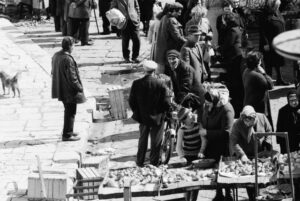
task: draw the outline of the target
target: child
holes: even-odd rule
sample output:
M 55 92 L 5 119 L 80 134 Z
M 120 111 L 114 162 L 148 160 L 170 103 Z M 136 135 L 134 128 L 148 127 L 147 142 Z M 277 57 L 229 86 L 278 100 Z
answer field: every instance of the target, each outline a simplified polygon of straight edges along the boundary
M 177 140 L 176 151 L 180 157 L 181 158 L 185 158 L 187 162 L 188 166 L 194 160 L 205 157 L 204 154 L 207 144 L 207 140 L 205 137 L 201 137 L 199 133 L 200 127 L 201 125 L 198 123 L 196 123 L 197 116 L 189 109 L 182 107 L 179 111 L 177 116 L 180 122 L 182 122 L 182 126 L 179 129 L 177 135 Z

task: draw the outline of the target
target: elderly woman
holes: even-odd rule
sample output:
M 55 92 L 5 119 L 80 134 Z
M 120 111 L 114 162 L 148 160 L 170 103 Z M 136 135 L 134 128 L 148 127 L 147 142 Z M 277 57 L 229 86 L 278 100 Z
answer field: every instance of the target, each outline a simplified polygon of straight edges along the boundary
M 249 161 L 248 157 L 253 159 L 254 155 L 254 140 L 253 133 L 256 132 L 263 133 L 268 132 L 272 132 L 272 128 L 267 118 L 264 114 L 257 113 L 252 106 L 247 105 L 243 109 L 241 113 L 240 117 L 233 125 L 230 137 L 230 141 L 232 146 L 233 154 L 240 158 L 243 161 Z M 258 152 L 263 151 L 263 146 L 270 150 L 272 146 L 271 145 L 271 136 L 265 137 L 260 138 L 258 145 Z M 254 188 L 247 187 L 247 192 L 249 197 L 249 201 L 254 201 L 255 199 Z
M 272 76 L 272 68 L 274 67 L 275 69 L 277 78 L 276 83 L 278 85 L 287 85 L 287 83 L 283 81 L 282 75 L 280 69 L 280 67 L 284 65 L 284 58 L 276 53 L 272 45 L 272 42 L 275 37 L 279 34 L 285 31 L 285 22 L 282 16 L 279 11 L 279 9 L 281 2 L 280 0 L 267 0 L 266 2 L 265 15 L 263 17 L 261 29 L 261 36 L 260 47 L 264 53 L 264 59 L 266 67 L 266 71 L 268 75 Z
M 220 92 L 216 89 L 210 89 L 205 95 L 205 103 L 203 109 L 199 118 L 202 126 L 199 131 L 201 136 L 206 137 L 208 142 L 206 150 L 204 154 L 208 158 L 212 158 L 218 161 L 221 155 L 225 156 L 229 156 L 229 136 L 234 120 L 234 111 L 232 106 L 229 101 L 229 93 Z M 223 196 L 222 188 L 218 187 L 217 189 L 216 196 L 213 200 L 215 201 L 224 200 L 224 194 Z M 230 189 L 226 189 L 225 199 L 232 200 Z

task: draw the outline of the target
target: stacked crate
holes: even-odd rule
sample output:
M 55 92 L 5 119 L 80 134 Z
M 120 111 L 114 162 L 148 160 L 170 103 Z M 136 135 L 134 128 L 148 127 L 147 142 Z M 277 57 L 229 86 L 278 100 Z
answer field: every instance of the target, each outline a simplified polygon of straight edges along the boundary
M 67 193 L 67 175 L 65 174 L 43 174 L 43 177 L 45 185 L 45 189 L 47 197 L 46 200 L 57 201 L 64 201 Z M 28 200 L 41 200 L 43 197 L 42 189 L 41 180 L 38 173 L 30 173 L 28 179 Z
M 102 180 L 102 179 L 97 169 L 93 167 L 89 167 L 87 168 L 78 168 L 77 171 L 77 185 L 73 188 L 75 188 L 75 194 L 82 194 L 82 196 L 78 196 L 82 199 L 86 200 L 90 200 L 97 199 L 98 197 L 98 189 Z
M 94 167 L 98 172 L 101 178 L 104 178 L 105 175 L 108 170 L 109 160 L 109 156 L 105 155 L 107 156 L 102 156 L 88 157 L 83 159 L 82 161 L 81 168 Z
M 110 101 L 111 109 L 111 114 L 114 119 L 125 119 L 127 118 L 127 114 L 125 105 L 124 94 L 124 87 L 120 86 L 114 86 L 110 88 L 109 87 L 108 92 Z

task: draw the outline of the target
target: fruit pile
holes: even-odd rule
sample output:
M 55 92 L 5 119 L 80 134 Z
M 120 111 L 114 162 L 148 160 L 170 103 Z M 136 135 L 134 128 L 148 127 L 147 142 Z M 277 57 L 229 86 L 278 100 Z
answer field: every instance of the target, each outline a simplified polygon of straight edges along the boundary
M 254 160 L 245 162 L 242 162 L 241 160 L 238 160 L 234 161 L 229 161 L 225 162 L 223 166 L 219 168 L 219 173 L 225 175 L 230 175 L 234 177 L 244 176 L 249 175 L 254 175 L 255 173 L 255 164 Z M 263 161 L 258 161 L 258 176 L 270 176 L 274 174 L 275 170 L 275 165 L 270 161 L 272 160 L 265 160 Z
M 143 167 L 136 167 L 128 168 L 124 169 L 112 170 L 108 173 L 108 177 L 104 183 L 104 187 L 111 187 L 120 188 L 124 187 L 124 183 L 128 181 L 131 186 L 139 185 L 154 184 L 159 184 L 160 182 L 165 186 L 168 184 L 179 182 L 187 182 L 205 180 L 215 177 L 215 172 L 211 169 L 203 170 L 195 169 L 191 170 L 183 169 L 167 169 L 167 166 L 163 166 L 157 167 L 150 165 Z
M 300 151 L 290 152 L 291 162 L 291 168 L 293 172 L 300 172 Z M 280 165 L 280 170 L 282 170 L 284 172 L 288 172 L 288 155 L 286 154 L 280 154 L 278 158 L 278 161 Z

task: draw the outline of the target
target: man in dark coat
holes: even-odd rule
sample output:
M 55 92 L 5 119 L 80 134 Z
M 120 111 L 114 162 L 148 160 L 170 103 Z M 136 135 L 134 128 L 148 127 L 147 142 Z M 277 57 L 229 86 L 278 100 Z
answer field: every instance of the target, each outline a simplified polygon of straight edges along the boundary
M 67 29 L 66 22 L 64 19 L 64 14 L 65 0 L 50 0 L 49 3 L 50 10 L 52 15 L 54 19 L 55 30 L 56 32 L 60 32 L 60 30 L 65 37 L 67 34 Z
M 146 73 L 144 77 L 133 82 L 129 98 L 129 104 L 133 112 L 133 119 L 140 123 L 139 129 L 140 131 L 140 136 L 138 146 L 137 158 L 136 162 L 138 166 L 144 166 L 145 156 L 147 151 L 148 139 L 149 133 L 151 138 L 151 144 L 150 163 L 155 166 L 159 165 L 159 156 L 162 140 L 163 134 L 165 113 L 169 110 L 170 106 L 167 87 L 162 80 L 160 80 L 154 76 L 155 69 L 157 68 L 157 64 L 152 61 L 147 60 L 143 62 L 143 66 Z
M 95 4 L 94 0 L 75 0 L 75 5 L 74 3 L 69 6 L 75 8 L 70 9 L 69 12 L 73 12 L 71 19 L 72 28 L 72 32 L 71 34 L 75 39 L 79 29 L 79 33 L 82 47 L 83 46 L 87 45 L 91 45 L 93 44 L 89 42 L 89 30 L 90 22 L 91 8 L 95 8 Z
M 81 82 L 77 65 L 74 59 L 71 55 L 74 46 L 74 42 L 72 37 L 65 37 L 62 42 L 62 48 L 59 52 L 55 53 L 52 59 L 52 98 L 57 98 L 58 100 L 63 102 L 65 110 L 64 113 L 64 124 L 62 136 L 62 141 L 76 141 L 81 138 L 77 137 L 78 134 L 73 132 L 74 123 L 76 112 L 77 107 L 77 103 L 81 103 L 84 102 L 85 98 L 83 94 L 83 87 Z
M 287 93 L 287 97 L 288 103 L 279 110 L 277 124 L 277 132 L 288 132 L 289 143 L 291 152 L 297 151 L 299 150 L 300 140 L 300 110 L 299 99 L 298 99 L 296 90 L 291 90 Z M 285 142 L 283 138 L 281 138 L 277 137 L 277 141 L 279 144 L 281 148 L 281 153 L 285 153 L 287 152 Z
M 180 59 L 180 53 L 176 50 L 169 50 L 167 53 L 168 66 L 167 64 L 165 74 L 171 77 L 172 82 L 174 91 L 175 98 L 175 102 L 179 104 L 180 104 L 188 93 L 192 93 L 199 97 L 199 101 L 195 102 L 197 100 L 192 101 L 192 108 L 195 109 L 197 108 L 204 103 L 204 95 L 205 91 L 202 84 L 201 85 L 201 80 L 200 73 Z M 182 105 L 185 107 L 189 107 L 189 105 Z M 190 104 L 187 101 L 186 104 Z
M 131 62 L 130 57 L 130 50 L 128 49 L 130 38 L 132 41 L 132 60 L 135 64 L 140 62 L 138 59 L 140 48 L 140 36 L 139 32 L 140 20 L 140 8 L 137 0 L 112 0 L 111 4 L 111 8 L 114 8 L 119 9 L 126 19 L 126 23 L 121 32 L 122 38 L 122 51 L 124 60 L 128 63 Z

